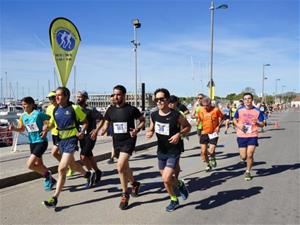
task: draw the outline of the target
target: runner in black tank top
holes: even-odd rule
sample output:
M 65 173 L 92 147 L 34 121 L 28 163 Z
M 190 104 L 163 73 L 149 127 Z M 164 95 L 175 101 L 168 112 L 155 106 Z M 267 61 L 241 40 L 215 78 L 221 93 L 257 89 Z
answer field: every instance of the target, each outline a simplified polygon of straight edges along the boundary
M 158 158 L 158 166 L 163 179 L 164 185 L 171 199 L 170 204 L 166 207 L 166 211 L 170 212 L 175 210 L 179 206 L 179 202 L 177 197 L 173 189 L 177 187 L 182 198 L 186 200 L 189 194 L 187 189 L 182 181 L 178 181 L 178 180 L 175 176 L 175 169 L 177 165 L 180 154 L 182 150 L 182 144 L 180 143 L 181 135 L 186 134 L 191 130 L 191 126 L 185 118 L 178 112 L 169 108 L 168 103 L 170 95 L 168 90 L 162 88 L 155 91 L 155 101 L 159 109 L 159 111 L 152 113 L 150 120 L 150 125 L 149 129 L 146 134 L 146 138 L 151 138 L 155 132 L 157 136 L 158 142 L 158 148 L 157 152 Z
M 121 198 L 119 208 L 123 210 L 127 208 L 129 203 L 129 199 L 128 182 L 130 182 L 132 186 L 131 197 L 137 197 L 139 192 L 140 183 L 135 180 L 129 165 L 129 159 L 131 155 L 135 148 L 137 133 L 144 127 L 145 121 L 144 117 L 137 108 L 130 105 L 125 102 L 125 97 L 126 91 L 125 87 L 121 85 L 118 85 L 113 88 L 114 97 L 116 101 L 116 105 L 108 108 L 104 116 L 105 121 L 102 129 L 101 135 L 103 135 L 107 130 L 110 124 L 112 125 L 113 129 L 113 143 L 115 152 L 118 158 L 117 167 L 120 179 L 121 187 L 123 192 Z M 134 120 L 136 119 L 140 121 L 137 127 L 135 127 Z M 97 127 L 97 133 L 101 127 Z

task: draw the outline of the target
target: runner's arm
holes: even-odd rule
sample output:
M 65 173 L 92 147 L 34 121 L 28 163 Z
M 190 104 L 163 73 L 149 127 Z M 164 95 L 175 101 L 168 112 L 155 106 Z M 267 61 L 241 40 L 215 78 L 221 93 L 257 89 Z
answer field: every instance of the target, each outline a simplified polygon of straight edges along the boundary
M 92 140 L 96 140 L 98 133 L 101 128 L 102 126 L 103 128 L 104 123 L 104 119 L 101 119 L 97 124 L 95 129 L 93 129 L 90 133 L 91 138 Z
M 19 132 L 24 132 L 25 131 L 25 127 L 22 122 L 21 119 L 21 117 L 18 121 L 18 126 L 16 127 L 11 123 L 9 126 L 9 130 Z
M 101 135 L 102 136 L 106 133 L 110 123 L 108 120 L 104 120 L 103 124 L 102 125 L 101 127 L 98 123 L 96 130 L 97 134 L 101 128 L 100 136 Z
M 178 142 L 181 138 L 181 136 L 185 136 L 186 135 L 190 132 L 191 128 L 191 126 L 184 116 L 182 115 L 180 115 L 178 120 L 178 124 L 179 123 L 181 128 L 180 132 L 177 133 L 170 138 L 169 139 L 169 143 L 173 144 L 177 144 Z
M 84 136 L 86 129 L 87 131 L 88 125 L 88 120 L 86 118 L 82 121 L 81 122 L 81 127 L 80 132 L 77 133 L 77 137 L 80 139 L 82 139 Z
M 154 133 L 154 124 L 151 117 L 150 118 L 150 125 L 146 132 L 146 138 L 152 138 L 152 137 Z

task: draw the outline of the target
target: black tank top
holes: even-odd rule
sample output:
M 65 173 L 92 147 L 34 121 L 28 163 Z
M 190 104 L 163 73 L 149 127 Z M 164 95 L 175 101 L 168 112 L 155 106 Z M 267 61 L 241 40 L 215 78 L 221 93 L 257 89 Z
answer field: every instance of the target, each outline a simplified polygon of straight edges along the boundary
M 159 111 L 156 111 L 151 114 L 151 118 L 154 124 L 154 129 L 157 137 L 158 143 L 158 147 L 157 151 L 165 154 L 178 155 L 181 153 L 182 149 L 182 145 L 180 141 L 176 144 L 171 144 L 168 139 L 174 135 L 180 132 L 180 127 L 178 123 L 178 120 L 180 116 L 180 114 L 178 111 L 171 109 L 171 111 L 168 115 L 164 116 L 159 115 Z

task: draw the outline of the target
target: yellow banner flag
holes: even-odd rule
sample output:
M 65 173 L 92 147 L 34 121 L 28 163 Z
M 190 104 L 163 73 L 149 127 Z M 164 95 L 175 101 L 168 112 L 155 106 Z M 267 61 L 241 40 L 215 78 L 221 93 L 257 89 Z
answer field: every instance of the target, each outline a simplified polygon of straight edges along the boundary
M 74 63 L 78 48 L 81 40 L 79 32 L 74 24 L 69 20 L 60 16 L 52 21 L 49 29 L 50 41 L 52 51 L 57 70 L 59 75 L 62 86 L 66 86 L 68 81 L 71 70 Z
M 209 81 L 207 85 L 207 86 L 209 90 L 209 96 L 211 99 L 212 100 L 216 99 L 215 98 L 215 84 L 213 80 L 211 81 L 213 82 Z

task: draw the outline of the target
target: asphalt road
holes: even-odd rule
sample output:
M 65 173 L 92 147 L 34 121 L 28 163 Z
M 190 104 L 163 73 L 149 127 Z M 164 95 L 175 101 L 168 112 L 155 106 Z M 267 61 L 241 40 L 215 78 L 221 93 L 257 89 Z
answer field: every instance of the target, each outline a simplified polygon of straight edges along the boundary
M 189 200 L 183 201 L 179 198 L 181 206 L 176 211 L 169 213 L 164 211 L 169 202 L 169 198 L 164 188 L 157 168 L 156 147 L 139 152 L 133 156 L 130 163 L 136 178 L 143 183 L 139 198 L 131 198 L 129 209 L 122 211 L 118 208 L 120 192 L 119 181 L 115 168 L 116 164 L 108 165 L 103 161 L 99 163 L 100 168 L 104 171 L 104 175 L 99 186 L 88 189 L 84 189 L 85 178 L 75 176 L 67 180 L 66 185 L 60 197 L 56 210 L 46 208 L 40 203 L 52 194 L 44 191 L 42 185 L 42 179 L 32 181 L 6 188 L 0 190 L 1 200 L 1 224 L 161 224 L 284 224 L 300 224 L 300 208 L 299 204 L 300 194 L 300 159 L 299 155 L 300 121 L 300 112 L 284 112 L 273 114 L 270 122 L 279 121 L 280 127 L 275 129 L 273 125 L 268 126 L 265 133 L 260 134 L 259 144 L 255 156 L 255 165 L 252 172 L 255 178 L 251 181 L 245 181 L 243 175 L 245 169 L 240 163 L 235 134 L 230 131 L 228 135 L 221 134 L 217 151 L 218 167 L 207 174 L 204 170 L 205 166 L 200 159 L 200 153 L 197 136 L 191 136 L 189 141 L 185 142 L 186 151 L 182 154 L 181 163 L 182 170 L 181 177 L 186 181 L 190 194 Z

